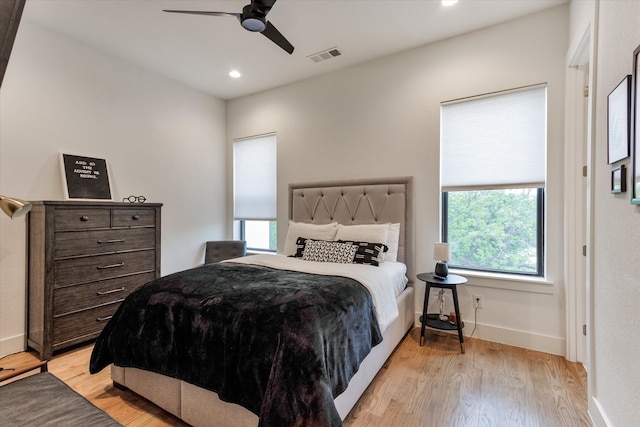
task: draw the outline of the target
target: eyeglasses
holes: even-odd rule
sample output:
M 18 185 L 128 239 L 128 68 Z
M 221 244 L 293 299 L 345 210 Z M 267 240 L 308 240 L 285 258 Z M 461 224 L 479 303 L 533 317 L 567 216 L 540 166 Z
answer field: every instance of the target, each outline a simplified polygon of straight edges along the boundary
M 123 202 L 138 203 L 144 203 L 146 200 L 147 199 L 143 196 L 136 196 L 133 195 L 123 198 Z

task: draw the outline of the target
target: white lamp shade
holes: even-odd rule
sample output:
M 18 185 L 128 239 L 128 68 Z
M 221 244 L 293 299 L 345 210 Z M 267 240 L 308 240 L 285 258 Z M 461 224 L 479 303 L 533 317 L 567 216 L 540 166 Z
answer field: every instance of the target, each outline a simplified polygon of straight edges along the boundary
M 450 245 L 447 243 L 443 243 L 439 242 L 441 243 L 434 243 L 434 260 L 439 261 L 443 261 L 448 262 L 450 259 Z

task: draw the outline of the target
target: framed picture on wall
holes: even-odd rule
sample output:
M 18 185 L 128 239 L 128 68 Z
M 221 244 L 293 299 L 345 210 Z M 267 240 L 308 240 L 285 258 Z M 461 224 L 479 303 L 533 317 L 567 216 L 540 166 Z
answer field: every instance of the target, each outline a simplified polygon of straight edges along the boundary
M 640 70 L 640 45 L 634 50 L 633 57 L 632 92 L 632 117 L 631 126 L 633 138 L 631 146 L 632 150 L 631 169 L 631 204 L 640 205 L 640 116 L 640 108 L 639 104 L 640 100 L 640 85 L 638 81 L 639 77 L 638 73 Z
M 61 169 L 65 198 L 69 200 L 81 200 L 112 201 L 112 196 L 106 159 L 76 155 L 60 153 L 60 159 Z
M 630 144 L 630 128 L 631 84 L 631 75 L 627 75 L 608 96 L 607 100 L 608 116 L 608 123 L 607 127 L 608 131 L 608 163 L 611 164 L 626 158 L 629 156 Z
M 611 193 L 621 193 L 626 192 L 626 169 L 625 165 L 621 165 L 611 170 Z

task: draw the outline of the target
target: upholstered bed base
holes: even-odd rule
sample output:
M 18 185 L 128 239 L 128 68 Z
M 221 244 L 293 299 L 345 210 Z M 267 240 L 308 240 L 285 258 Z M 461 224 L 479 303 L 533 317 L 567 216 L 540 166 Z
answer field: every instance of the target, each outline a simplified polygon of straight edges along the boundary
M 257 426 L 258 417 L 239 405 L 221 401 L 215 393 L 195 386 L 186 382 L 134 368 L 124 368 L 112 365 L 111 375 L 114 382 L 131 390 L 149 400 L 193 426 Z M 400 315 L 385 331 L 383 342 L 374 348 L 361 365 L 357 373 L 351 380 L 347 389 L 335 399 L 336 407 L 342 419 L 346 417 L 377 373 L 407 332 L 414 324 L 414 301 L 413 288 L 409 287 L 397 298 Z
M 414 292 L 412 281 L 414 276 L 413 255 L 413 185 L 411 176 L 397 178 L 302 184 L 293 184 L 289 186 L 290 219 L 294 221 L 322 224 L 336 221 L 342 224 L 400 223 L 398 261 L 406 263 L 409 286 L 396 298 L 400 315 L 385 329 L 383 342 L 376 346 L 364 360 L 344 393 L 336 397 L 335 404 L 341 419 L 345 418 L 393 351 L 413 325 L 415 316 L 414 309 Z M 194 426 L 257 426 L 259 417 L 239 405 L 221 401 L 215 393 L 176 379 L 137 369 L 112 366 L 112 381 L 133 391 Z

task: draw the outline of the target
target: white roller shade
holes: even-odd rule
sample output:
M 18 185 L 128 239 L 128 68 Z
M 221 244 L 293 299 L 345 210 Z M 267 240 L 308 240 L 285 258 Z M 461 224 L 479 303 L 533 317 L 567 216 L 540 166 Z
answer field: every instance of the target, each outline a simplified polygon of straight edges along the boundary
M 276 188 L 277 184 L 276 177 L 276 161 L 277 151 L 275 133 L 251 138 L 234 141 L 234 219 L 239 220 L 275 220 L 277 215 L 276 210 Z
M 442 104 L 441 109 L 441 191 L 499 188 L 543 187 L 545 182 L 546 133 L 546 85 L 511 91 Z

